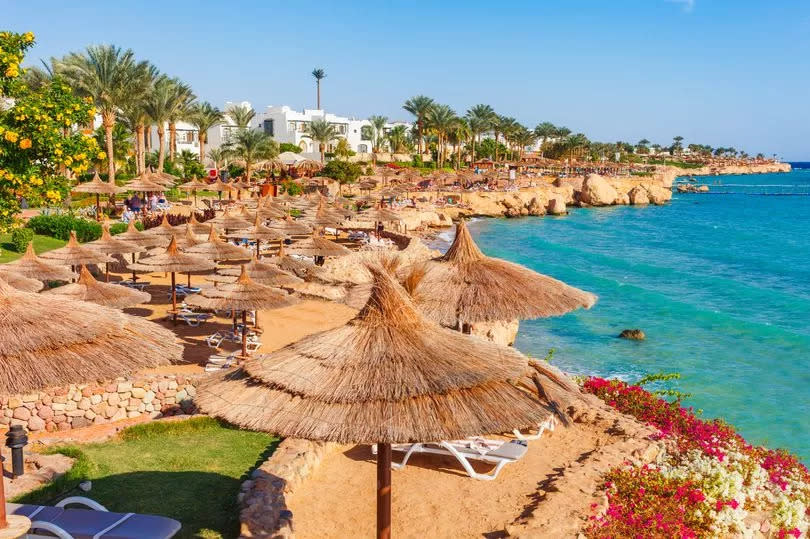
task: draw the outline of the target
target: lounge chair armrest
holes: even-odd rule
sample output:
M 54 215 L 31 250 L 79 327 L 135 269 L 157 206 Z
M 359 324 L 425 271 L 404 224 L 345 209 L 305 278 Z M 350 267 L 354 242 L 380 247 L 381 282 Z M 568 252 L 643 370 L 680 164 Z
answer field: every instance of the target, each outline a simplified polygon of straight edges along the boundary
M 108 509 L 99 503 L 92 499 L 80 496 L 72 496 L 62 500 L 55 505 L 55 507 L 63 508 L 69 505 L 81 505 L 93 510 L 108 512 Z
M 75 539 L 72 535 L 59 526 L 47 521 L 32 521 L 30 529 L 31 531 L 36 530 L 41 530 L 49 532 L 59 539 Z

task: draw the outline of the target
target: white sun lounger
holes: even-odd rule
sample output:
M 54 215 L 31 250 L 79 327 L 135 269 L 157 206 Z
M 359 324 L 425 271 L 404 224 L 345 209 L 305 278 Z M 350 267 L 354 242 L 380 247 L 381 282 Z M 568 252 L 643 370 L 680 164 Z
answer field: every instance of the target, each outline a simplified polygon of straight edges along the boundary
M 195 327 L 199 326 L 201 323 L 206 321 L 213 317 L 213 315 L 209 313 L 195 313 L 190 309 L 186 308 L 182 308 L 178 311 L 177 316 L 184 321 L 190 326 Z
M 545 421 L 537 426 L 537 432 L 534 434 L 524 434 L 518 429 L 513 429 L 513 434 L 518 440 L 529 441 L 537 440 L 542 437 L 545 430 L 554 431 L 555 427 L 557 423 L 557 419 L 552 415 Z
M 400 444 L 392 444 L 392 450 L 405 453 L 401 463 L 392 462 L 392 469 L 399 470 L 405 467 L 410 457 L 414 454 L 429 454 L 455 457 L 470 477 L 479 480 L 494 480 L 506 464 L 520 460 L 527 453 L 528 446 L 526 441 L 513 440 L 509 441 L 495 440 L 490 440 L 479 438 L 472 438 L 465 440 L 459 440 L 428 443 Z M 488 473 L 477 473 L 470 462 L 475 460 L 495 464 L 495 468 Z M 372 447 L 372 452 L 376 454 L 376 445 Z
M 163 516 L 108 512 L 106 508 L 94 501 L 83 497 L 69 497 L 53 506 L 6 503 L 7 513 L 29 517 L 32 522 L 29 532 L 22 537 L 33 539 L 112 539 L 142 539 L 147 538 L 168 539 L 174 536 L 182 527 L 178 521 Z M 66 508 L 77 505 L 85 507 L 81 509 Z

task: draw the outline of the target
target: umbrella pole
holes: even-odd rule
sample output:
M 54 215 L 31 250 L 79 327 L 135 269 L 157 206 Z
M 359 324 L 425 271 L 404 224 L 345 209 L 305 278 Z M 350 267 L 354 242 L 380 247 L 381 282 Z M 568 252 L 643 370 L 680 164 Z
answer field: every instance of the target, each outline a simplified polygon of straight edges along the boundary
M 133 283 L 136 283 L 136 279 L 137 279 L 135 271 L 133 269 L 132 273 L 132 277 Z M 132 263 L 134 264 L 135 262 L 135 252 L 131 253 Z
M 172 299 L 173 321 L 176 325 L 177 319 L 177 313 L 176 290 L 175 272 L 171 272 Z
M 237 314 L 236 309 L 232 309 L 233 330 L 234 334 L 236 332 L 237 326 Z
M 190 271 L 187 275 L 188 279 L 187 284 L 188 288 L 191 288 L 191 278 Z
M 105 262 L 105 282 L 109 282 L 109 263 L 107 262 Z
M 0 464 L 0 530 L 8 527 L 6 508 L 6 499 L 4 487 L 4 467 L 1 461 Z
M 241 337 L 242 351 L 242 355 L 245 359 L 247 356 L 247 311 L 243 309 L 242 314 L 242 333 Z
M 390 443 L 381 443 L 377 445 L 377 539 L 390 539 L 391 531 L 391 469 L 392 451 Z
M 96 192 L 96 213 L 97 211 L 96 217 L 97 221 L 101 221 L 100 200 L 100 194 Z

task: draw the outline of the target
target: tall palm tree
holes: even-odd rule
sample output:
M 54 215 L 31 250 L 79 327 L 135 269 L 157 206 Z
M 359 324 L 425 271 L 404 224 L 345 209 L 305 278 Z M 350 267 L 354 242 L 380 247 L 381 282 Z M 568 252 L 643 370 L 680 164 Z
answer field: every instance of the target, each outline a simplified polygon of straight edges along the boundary
M 519 124 L 519 127 L 513 135 L 513 140 L 519 151 L 518 157 L 518 161 L 522 161 L 523 153 L 526 147 L 531 146 L 536 142 L 537 138 L 534 132 Z
M 416 133 L 417 137 L 418 153 L 422 155 L 422 140 L 424 133 L 425 122 L 428 114 L 434 105 L 433 99 L 423 95 L 418 95 L 407 100 L 402 108 L 416 117 L 417 128 Z
M 30 89 L 36 90 L 50 84 L 54 77 L 56 66 L 58 60 L 52 57 L 49 63 L 44 60 L 40 60 L 42 67 L 38 66 L 31 66 L 26 68 L 22 76 L 23 80 Z
M 217 148 L 211 148 L 208 152 L 208 158 L 214 163 L 214 167 L 218 170 L 226 163 L 229 156 L 229 148 L 226 146 L 221 146 Z
M 543 154 L 542 149 L 548 139 L 554 137 L 556 134 L 556 127 L 550 122 L 542 122 L 536 126 L 534 132 L 536 136 L 541 140 L 541 158 Z
M 407 130 L 405 125 L 397 125 L 390 130 L 387 135 L 388 144 L 393 153 L 404 153 L 407 147 Z
M 254 109 L 246 105 L 232 105 L 226 107 L 225 114 L 239 129 L 247 129 L 256 114 Z
M 190 108 L 196 97 L 192 91 L 191 87 L 175 77 L 172 81 L 170 96 L 170 112 L 168 117 L 169 137 L 169 156 L 171 160 L 174 160 L 177 148 L 176 125 L 177 122 L 188 117 L 190 113 Z
M 129 49 L 125 50 L 113 45 L 92 45 L 81 53 L 71 53 L 57 63 L 57 73 L 63 75 L 77 92 L 92 98 L 101 116 L 105 134 L 108 171 L 109 180 L 114 181 L 115 173 L 113 133 L 118 107 L 130 99 L 134 90 L 130 84 L 131 80 L 149 68 L 147 62 L 137 62 L 133 51 Z
M 510 149 L 514 142 L 514 137 L 521 126 L 514 117 L 501 117 L 499 121 L 500 129 L 501 129 L 506 143 L 507 149 L 511 153 Z
M 145 111 L 149 119 L 156 127 L 159 145 L 158 152 L 158 161 L 157 166 L 159 171 L 163 171 L 166 151 L 165 138 L 165 133 L 166 125 L 172 112 L 174 91 L 174 81 L 165 75 L 158 78 L 146 100 L 145 105 Z
M 329 143 L 337 138 L 336 128 L 325 120 L 319 118 L 318 120 L 314 120 L 307 125 L 305 133 L 303 136 L 319 143 L 319 147 L 321 162 L 323 163 L 325 159 L 325 152 Z
M 248 183 L 251 179 L 253 165 L 258 161 L 264 159 L 269 159 L 277 156 L 279 152 L 279 145 L 267 134 L 260 130 L 240 129 L 234 134 L 232 139 L 227 146 L 227 152 L 229 155 L 242 160 L 245 165 L 245 176 Z
M 462 145 L 470 138 L 471 134 L 469 125 L 466 118 L 456 117 L 449 133 L 449 139 L 452 144 L 453 142 L 456 155 L 456 170 L 459 170 L 460 166 Z
M 457 117 L 454 111 L 448 105 L 435 105 L 432 109 L 427 117 L 428 124 L 437 137 L 437 163 L 439 168 L 443 167 L 446 149 L 446 141 L 447 135 L 452 128 Z
M 321 87 L 321 80 L 325 78 L 326 76 L 324 69 L 320 68 L 314 68 L 311 75 L 315 78 L 317 90 L 317 109 L 321 111 L 321 95 L 320 91 Z
M 382 151 L 386 141 L 384 128 L 388 120 L 387 117 L 379 115 L 374 115 L 369 117 L 370 127 L 370 131 L 372 146 L 372 152 L 377 153 Z
M 475 162 L 475 142 L 479 139 L 481 134 L 491 129 L 495 113 L 491 106 L 482 104 L 478 104 L 467 111 L 466 116 L 468 120 L 473 137 L 472 152 L 472 162 Z
M 134 77 L 130 82 L 131 87 L 136 90 L 118 107 L 118 121 L 122 122 L 133 134 L 135 155 L 136 173 L 141 174 L 145 168 L 145 155 L 146 151 L 145 138 L 148 134 L 146 128 L 149 121 L 146 111 L 146 101 L 152 90 L 154 84 L 159 75 L 156 67 L 150 64 L 146 69 L 142 70 L 139 77 Z
M 197 103 L 192 107 L 189 116 L 189 121 L 197 128 L 200 147 L 200 160 L 204 165 L 205 161 L 205 145 L 207 141 L 207 133 L 209 129 L 223 122 L 223 113 L 209 102 Z

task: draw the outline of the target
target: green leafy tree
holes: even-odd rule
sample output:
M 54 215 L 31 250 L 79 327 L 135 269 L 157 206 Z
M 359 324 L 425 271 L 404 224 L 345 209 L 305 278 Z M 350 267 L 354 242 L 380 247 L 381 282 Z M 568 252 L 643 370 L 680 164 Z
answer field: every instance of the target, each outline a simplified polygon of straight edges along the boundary
M 340 138 L 337 143 L 335 147 L 334 152 L 335 156 L 340 159 L 349 159 L 347 158 L 355 154 L 355 152 L 351 150 L 348 140 L 344 138 Z
M 137 62 L 133 51 L 129 49 L 125 50 L 113 45 L 95 45 L 87 47 L 83 53 L 71 53 L 56 64 L 56 74 L 64 76 L 68 82 L 80 95 L 91 97 L 101 117 L 106 137 L 106 151 L 108 162 L 108 176 L 112 181 L 115 177 L 113 131 L 119 107 L 132 98 L 133 94 L 138 88 L 130 84 L 131 80 L 139 78 L 148 68 L 148 62 Z
M 278 145 L 269 135 L 259 130 L 239 129 L 232 137 L 228 145 L 228 154 L 233 157 L 242 161 L 245 171 L 246 180 L 250 182 L 252 174 L 253 167 L 258 160 L 269 159 L 275 157 L 279 154 Z
M 467 111 L 466 116 L 468 122 L 472 133 L 472 161 L 475 162 L 475 150 L 476 142 L 480 140 L 480 135 L 485 132 L 491 129 L 496 115 L 491 106 L 483 104 L 477 104 Z
M 223 119 L 223 113 L 216 107 L 207 102 L 203 102 L 192 106 L 189 115 L 189 121 L 197 128 L 200 148 L 200 161 L 204 164 L 205 152 L 205 147 L 207 140 L 207 134 L 208 130 L 222 123 Z
M 6 104 L 0 108 L 0 228 L 9 227 L 20 209 L 20 201 L 23 197 L 32 206 L 57 204 L 69 190 L 68 175 L 85 173 L 95 160 L 106 158 L 95 139 L 75 130 L 75 126 L 82 126 L 91 122 L 95 114 L 92 98 L 80 99 L 58 75 L 34 90 L 21 79 L 22 71 L 20 66 L 26 52 L 34 43 L 33 33 L 0 32 L 0 101 Z
M 200 178 L 205 176 L 205 170 L 196 153 L 189 150 L 184 150 L 178 155 L 177 162 L 183 172 L 183 178 L 190 178 L 193 176 Z
M 419 154 L 423 154 L 422 145 L 424 134 L 424 129 L 428 114 L 435 104 L 433 99 L 423 95 L 418 95 L 404 102 L 403 109 L 415 116 L 417 126 L 415 133 L 417 144 L 417 150 Z
M 325 159 L 325 152 L 328 145 L 330 143 L 337 138 L 337 133 L 334 126 L 322 119 L 318 119 L 309 123 L 303 136 L 310 139 L 319 144 L 319 149 L 322 164 Z
M 332 160 L 321 170 L 320 174 L 338 181 L 341 186 L 355 182 L 363 173 L 362 167 L 358 164 L 345 161 L 336 160 Z

